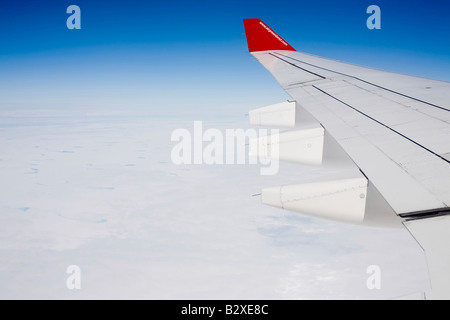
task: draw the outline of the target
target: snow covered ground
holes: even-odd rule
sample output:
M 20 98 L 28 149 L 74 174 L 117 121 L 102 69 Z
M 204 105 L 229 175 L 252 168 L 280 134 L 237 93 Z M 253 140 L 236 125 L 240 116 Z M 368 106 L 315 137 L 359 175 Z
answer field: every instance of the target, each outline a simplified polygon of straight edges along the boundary
M 137 114 L 110 116 L 105 113 L 80 114 L 58 113 L 43 110 L 22 112 L 9 110 L 1 112 L 0 125 L 0 299 L 284 299 L 389 299 L 422 290 L 429 285 L 425 258 L 420 248 L 406 230 L 366 228 L 314 219 L 262 205 L 257 195 L 261 188 L 287 183 L 293 183 L 320 175 L 320 169 L 294 166 L 282 166 L 277 176 L 261 176 L 259 165 L 173 165 L 170 156 L 174 143 L 170 139 L 173 129 L 192 128 L 193 119 L 158 118 Z M 80 267 L 81 289 L 69 290 L 66 285 L 66 268 L 72 264 Z M 366 283 L 369 276 L 366 269 L 371 265 L 379 266 L 381 271 L 381 289 L 369 290 Z M 208 124 L 217 128 L 236 128 L 244 126 L 247 120 L 243 117 L 241 121 L 227 120 Z

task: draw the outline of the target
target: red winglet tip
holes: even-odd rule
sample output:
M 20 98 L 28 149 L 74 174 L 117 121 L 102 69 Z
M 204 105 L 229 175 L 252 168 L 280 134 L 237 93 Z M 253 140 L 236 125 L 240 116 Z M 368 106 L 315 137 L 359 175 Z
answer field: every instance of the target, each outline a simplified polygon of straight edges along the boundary
M 249 52 L 263 51 L 274 50 L 280 50 L 297 51 L 291 46 L 283 39 L 263 22 L 259 19 L 244 19 L 244 25 L 248 44 Z

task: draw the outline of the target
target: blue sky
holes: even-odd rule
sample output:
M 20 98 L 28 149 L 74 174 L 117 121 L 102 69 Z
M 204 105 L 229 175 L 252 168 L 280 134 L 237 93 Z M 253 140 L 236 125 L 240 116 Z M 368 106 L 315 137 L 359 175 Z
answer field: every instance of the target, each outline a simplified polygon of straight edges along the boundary
M 287 98 L 268 72 L 252 59 L 247 50 L 242 19 L 256 17 L 262 19 L 298 50 L 327 57 L 388 70 L 450 81 L 450 22 L 447 18 L 450 7 L 449 1 L 324 1 L 184 1 L 158 2 L 138 0 L 116 1 L 51 0 L 35 1 L 21 1 L 5 0 L 0 3 L 0 108 L 85 108 L 138 109 L 157 114 L 172 111 L 224 113 L 225 107 L 233 111 L 271 103 Z M 366 9 L 371 3 L 381 7 L 382 30 L 368 30 Z M 81 30 L 68 30 L 66 26 L 67 6 L 75 4 L 81 8 Z

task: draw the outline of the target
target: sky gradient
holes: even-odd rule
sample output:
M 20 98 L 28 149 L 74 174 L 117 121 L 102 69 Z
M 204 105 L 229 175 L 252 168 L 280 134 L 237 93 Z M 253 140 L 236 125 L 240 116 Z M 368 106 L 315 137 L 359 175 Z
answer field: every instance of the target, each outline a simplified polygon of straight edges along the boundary
M 188 1 L 154 2 L 133 0 L 123 1 L 17 1 L 7 0 L 0 3 L 0 108 L 71 108 L 134 109 L 155 114 L 180 113 L 201 115 L 206 112 L 223 116 L 225 109 L 235 112 L 285 99 L 287 96 L 271 76 L 248 55 L 242 19 L 259 17 L 298 50 L 326 57 L 387 70 L 450 81 L 450 22 L 447 18 L 449 6 L 447 1 L 420 2 L 416 1 L 305 1 Z M 367 30 L 367 6 L 377 4 L 381 7 L 382 30 Z M 66 27 L 67 7 L 76 3 L 81 9 L 81 30 L 70 30 Z

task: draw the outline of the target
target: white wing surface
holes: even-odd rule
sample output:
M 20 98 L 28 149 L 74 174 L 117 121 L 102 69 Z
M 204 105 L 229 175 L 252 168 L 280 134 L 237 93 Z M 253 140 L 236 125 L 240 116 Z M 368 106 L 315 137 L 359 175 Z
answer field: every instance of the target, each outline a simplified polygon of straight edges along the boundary
M 271 126 L 270 115 L 276 113 L 279 119 L 276 123 L 287 123 L 290 130 L 290 151 L 280 150 L 280 160 L 287 151 L 292 162 L 309 164 L 302 158 L 311 159 L 320 164 L 330 158 L 346 158 L 347 165 L 342 167 L 342 176 L 337 179 L 263 189 L 262 200 L 266 204 L 306 214 L 359 224 L 389 224 L 393 221 L 403 223 L 417 239 L 427 253 L 433 290 L 424 295 L 429 298 L 450 298 L 450 277 L 445 274 L 450 266 L 450 83 L 381 71 L 336 61 L 298 52 L 259 19 L 245 19 L 244 23 L 250 52 L 276 79 L 283 88 L 292 98 L 289 103 L 295 108 L 282 107 L 277 114 L 277 105 L 254 110 L 252 116 L 254 124 Z M 322 139 L 308 137 L 304 130 L 323 129 Z

